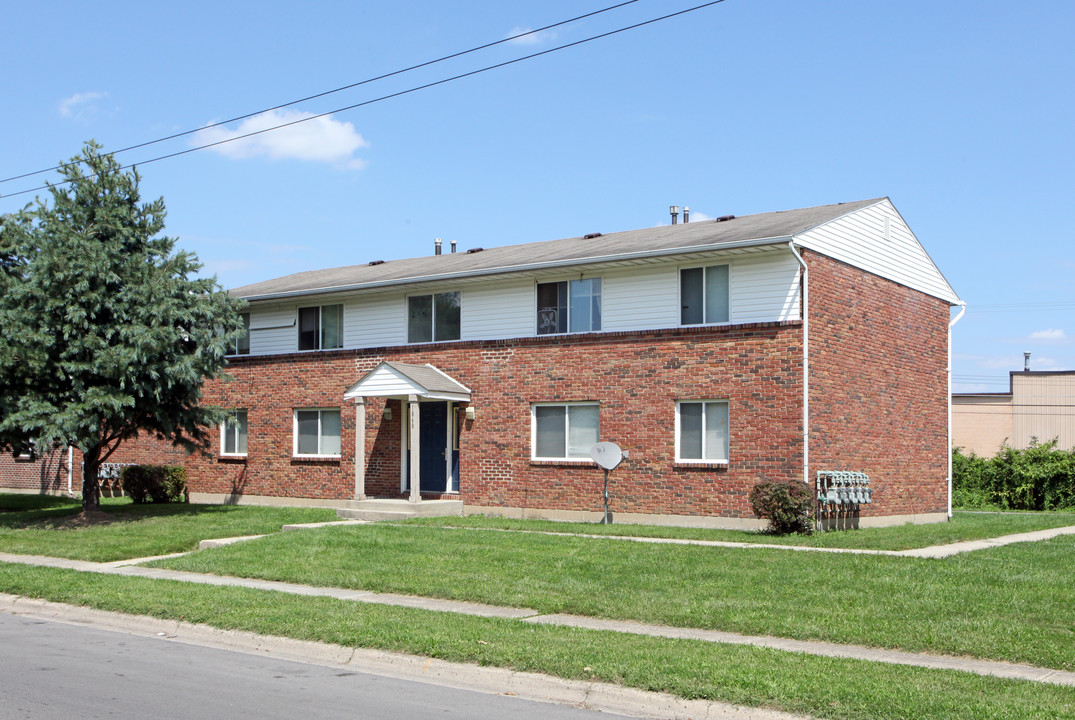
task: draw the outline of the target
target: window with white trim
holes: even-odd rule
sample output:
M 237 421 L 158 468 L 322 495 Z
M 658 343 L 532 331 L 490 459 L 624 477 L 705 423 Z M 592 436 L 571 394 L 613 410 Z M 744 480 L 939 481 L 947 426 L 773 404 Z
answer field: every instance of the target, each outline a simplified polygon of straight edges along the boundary
M 725 323 L 730 321 L 729 264 L 712 266 L 680 269 L 681 325 L 687 325 Z
M 686 463 L 697 462 L 702 463 L 727 462 L 729 457 L 729 402 L 724 400 L 709 400 L 707 401 L 680 401 L 676 403 L 676 461 Z
M 339 409 L 302 409 L 294 411 L 294 446 L 293 453 L 295 457 L 341 457 L 341 414 Z
M 221 455 L 228 456 L 247 456 L 247 439 L 248 435 L 247 410 L 233 410 L 221 427 Z
M 236 339 L 233 346 L 230 348 L 231 354 L 240 355 L 245 355 L 250 353 L 250 313 L 241 313 L 240 317 L 243 323 L 243 334 Z
M 560 460 L 567 459 L 587 459 L 592 446 L 599 441 L 600 433 L 599 404 L 595 402 L 586 403 L 532 404 L 532 458 Z
M 408 343 L 416 343 L 455 340 L 460 339 L 461 301 L 461 294 L 458 290 L 426 295 L 409 296 L 408 301 Z
M 601 327 L 601 299 L 602 283 L 601 278 L 585 279 L 537 284 L 537 334 L 549 334 L 599 331 Z
M 304 350 L 333 349 L 342 347 L 343 331 L 342 333 L 343 304 L 319 306 L 298 308 L 298 350 Z

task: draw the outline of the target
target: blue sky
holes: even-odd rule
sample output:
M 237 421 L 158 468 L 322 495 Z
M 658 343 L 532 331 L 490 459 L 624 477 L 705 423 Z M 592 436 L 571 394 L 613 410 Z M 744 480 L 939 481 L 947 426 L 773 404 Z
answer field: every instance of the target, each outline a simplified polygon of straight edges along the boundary
M 1070 48 L 1075 2 L 1051 2 L 727 0 L 721 4 L 583 45 L 235 143 L 140 166 L 145 196 L 166 198 L 169 231 L 228 288 L 308 269 L 430 254 L 435 237 L 486 247 L 667 224 L 669 204 L 689 205 L 695 220 L 889 196 L 969 308 L 954 330 L 956 391 L 1001 391 L 1029 350 L 1033 370 L 1075 369 L 1075 240 L 1071 220 L 1075 150 L 1075 55 Z M 21 2 L 4 10 L 8 34 L 1 48 L 0 178 L 46 168 L 77 153 L 88 137 L 113 150 L 259 110 L 410 66 L 612 5 L 614 0 L 322 2 L 263 2 Z M 276 120 L 336 110 L 690 7 L 702 0 L 640 0 L 631 5 L 541 34 L 278 111 Z M 119 155 L 126 162 L 141 162 L 239 131 L 235 124 Z M 40 185 L 43 175 L 0 185 L 3 195 Z M 15 211 L 34 196 L 0 197 L 0 212 Z

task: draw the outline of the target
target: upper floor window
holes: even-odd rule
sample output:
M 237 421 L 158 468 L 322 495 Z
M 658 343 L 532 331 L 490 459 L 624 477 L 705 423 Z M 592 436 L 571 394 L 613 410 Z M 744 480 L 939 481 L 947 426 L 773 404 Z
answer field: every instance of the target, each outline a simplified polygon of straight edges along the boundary
M 343 305 L 330 305 L 299 308 L 298 313 L 299 350 L 333 349 L 342 347 L 342 327 Z
M 676 404 L 676 460 L 686 462 L 727 462 L 729 457 L 729 405 L 727 401 L 681 401 Z
M 296 410 L 294 414 L 294 455 L 298 457 L 339 457 L 341 453 L 341 414 L 339 410 L 325 409 L 315 409 L 311 410 Z
M 721 323 L 729 322 L 729 265 L 717 265 L 716 266 L 682 269 L 680 273 L 681 325 Z
M 582 459 L 589 458 L 590 448 L 599 441 L 600 432 L 599 405 L 595 403 L 569 403 L 565 404 L 537 404 L 532 406 L 532 457 L 536 459 Z
M 241 313 L 240 317 L 243 323 L 243 334 L 235 340 L 234 345 L 230 348 L 231 354 L 242 355 L 250 354 L 250 313 Z
M 599 331 L 601 327 L 601 278 L 586 279 L 546 283 L 538 283 L 537 288 L 537 334 Z
M 408 301 L 408 343 L 456 340 L 460 339 L 460 318 L 461 294 L 458 290 L 427 295 L 409 296 Z
M 248 431 L 246 410 L 235 410 L 229 414 L 228 418 L 221 426 L 221 455 L 240 455 L 245 456 L 247 452 L 247 439 Z

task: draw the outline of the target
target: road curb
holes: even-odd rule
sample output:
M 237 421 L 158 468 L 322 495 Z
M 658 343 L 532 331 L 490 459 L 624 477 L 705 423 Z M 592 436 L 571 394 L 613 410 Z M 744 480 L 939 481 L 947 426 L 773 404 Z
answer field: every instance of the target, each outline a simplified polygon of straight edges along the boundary
M 703 718 L 730 720 L 809 720 L 808 716 L 701 700 L 687 700 L 663 693 L 657 693 L 605 683 L 563 679 L 541 674 L 452 662 L 392 652 L 348 647 L 219 628 L 173 620 L 113 612 L 0 593 L 0 613 L 85 626 L 248 654 L 270 654 L 276 658 L 324 666 L 346 668 L 377 675 L 484 693 L 517 697 L 524 700 L 560 704 L 641 718 L 685 720 Z

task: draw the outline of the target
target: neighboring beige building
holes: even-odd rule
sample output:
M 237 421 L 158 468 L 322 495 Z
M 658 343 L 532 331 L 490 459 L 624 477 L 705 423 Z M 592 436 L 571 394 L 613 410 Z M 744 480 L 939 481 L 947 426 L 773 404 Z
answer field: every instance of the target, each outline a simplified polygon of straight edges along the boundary
M 952 398 L 952 445 L 984 457 L 993 457 L 1005 442 L 1013 448 L 1022 449 L 1028 447 L 1033 437 L 1042 442 L 1057 438 L 1060 449 L 1075 449 L 1075 371 L 1012 371 L 1010 375 L 1010 391 L 1006 393 L 953 393 Z

